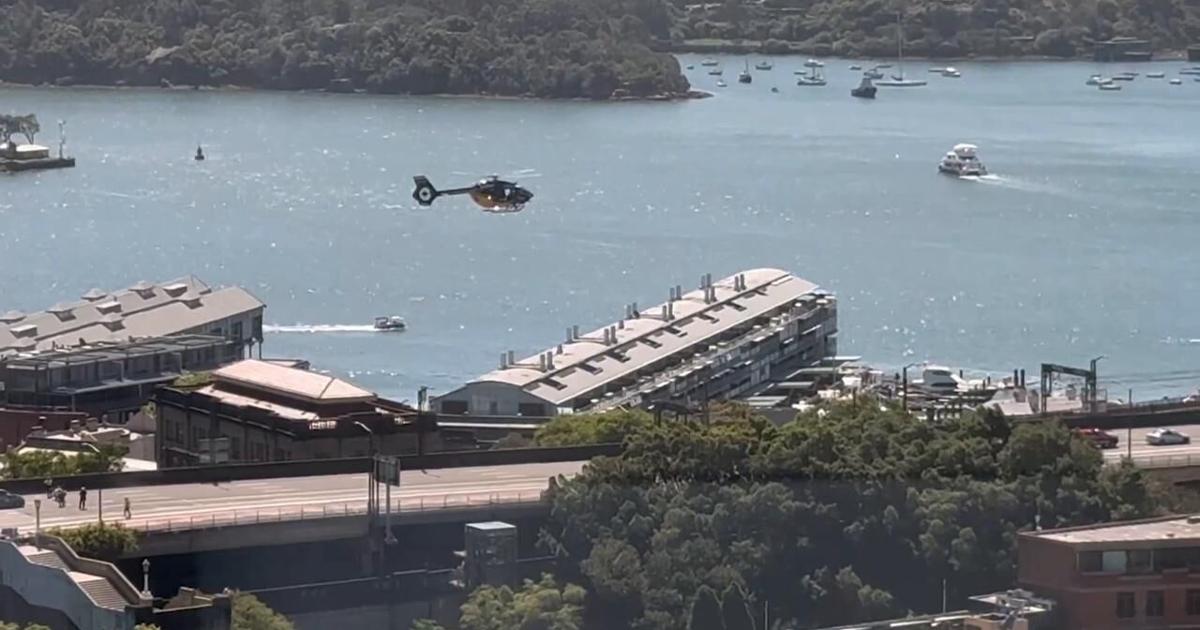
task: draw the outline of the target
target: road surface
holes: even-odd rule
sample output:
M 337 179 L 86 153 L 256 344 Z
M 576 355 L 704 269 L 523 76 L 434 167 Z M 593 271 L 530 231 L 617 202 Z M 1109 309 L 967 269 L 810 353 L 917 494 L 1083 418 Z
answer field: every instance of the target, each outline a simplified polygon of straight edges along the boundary
M 123 522 L 131 528 L 146 530 L 184 529 L 215 524 L 247 523 L 365 513 L 368 484 L 367 474 L 355 474 L 238 481 L 215 484 L 181 484 L 109 489 L 101 492 L 89 488 L 86 507 L 80 510 L 78 488 L 64 488 L 69 491 L 65 508 L 60 508 L 43 494 L 25 495 L 25 508 L 0 510 L 0 528 L 16 527 L 23 533 L 35 530 L 35 499 L 41 499 L 41 524 L 43 528 L 74 526 L 97 521 L 101 515 L 96 503 L 102 493 L 104 522 Z M 535 501 L 547 487 L 550 476 L 578 474 L 585 461 L 445 469 L 427 471 L 403 471 L 400 486 L 391 488 L 392 511 L 430 510 L 500 502 Z M 131 500 L 132 518 L 125 519 L 123 513 L 124 498 Z M 380 502 L 384 495 L 380 484 Z
M 1107 431 L 1119 438 L 1118 448 L 1103 450 L 1105 461 L 1115 461 L 1131 455 L 1136 463 L 1155 463 L 1164 465 L 1169 462 L 1176 462 L 1181 465 L 1186 465 L 1190 456 L 1195 465 L 1200 465 L 1200 425 L 1182 425 L 1169 427 L 1192 438 L 1192 443 L 1187 445 L 1157 446 L 1148 445 L 1145 440 L 1145 435 L 1155 428 L 1137 428 L 1130 430 L 1113 430 Z M 1132 435 L 1132 448 L 1129 439 Z

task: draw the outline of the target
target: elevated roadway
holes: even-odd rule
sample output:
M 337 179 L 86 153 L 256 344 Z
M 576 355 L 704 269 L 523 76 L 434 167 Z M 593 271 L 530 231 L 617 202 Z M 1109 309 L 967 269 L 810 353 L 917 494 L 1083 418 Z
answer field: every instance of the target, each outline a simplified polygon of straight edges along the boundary
M 41 526 L 44 530 L 57 527 L 68 528 L 99 521 L 119 522 L 142 533 L 150 548 L 140 552 L 172 553 L 350 537 L 366 533 L 368 481 L 366 473 L 223 482 L 123 487 L 99 491 L 89 488 L 86 507 L 80 509 L 78 488 L 70 488 L 66 506 L 61 508 L 43 493 L 25 495 L 25 508 L 0 510 L 0 527 L 17 529 L 23 534 L 34 532 L 36 525 L 35 500 L 41 499 Z M 542 497 L 551 477 L 577 475 L 585 461 L 403 471 L 400 486 L 391 488 L 391 506 L 394 522 L 437 522 L 444 516 L 452 519 L 475 514 L 502 513 L 503 508 L 542 506 Z M 221 535 L 205 540 L 183 537 L 183 533 L 221 529 Z M 132 516 L 126 519 L 122 511 L 126 497 L 130 500 Z M 380 502 L 385 494 L 380 484 Z

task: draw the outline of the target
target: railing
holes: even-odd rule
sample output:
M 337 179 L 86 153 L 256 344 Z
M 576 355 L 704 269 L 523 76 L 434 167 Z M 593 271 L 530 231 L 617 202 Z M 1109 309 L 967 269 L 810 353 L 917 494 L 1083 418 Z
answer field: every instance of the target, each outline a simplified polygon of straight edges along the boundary
M 1160 455 L 1135 455 L 1131 458 L 1124 455 L 1121 457 L 1121 461 L 1132 461 L 1133 464 L 1141 468 L 1157 469 L 1168 468 L 1183 468 L 1196 466 L 1200 466 L 1200 453 L 1196 454 Z
M 216 512 L 201 516 L 172 517 L 116 520 L 128 528 L 147 533 L 181 532 L 199 529 L 267 524 L 306 520 L 360 516 L 368 515 L 367 504 L 365 500 L 296 506 L 285 506 Z M 398 521 L 406 514 L 466 510 L 490 506 L 516 507 L 537 505 L 543 502 L 543 490 L 527 490 L 453 495 L 444 495 L 435 499 L 430 497 L 393 497 L 390 502 L 393 518 Z M 375 513 L 381 517 L 385 513 L 387 506 L 381 499 Z M 83 524 L 71 524 L 62 528 L 78 527 Z

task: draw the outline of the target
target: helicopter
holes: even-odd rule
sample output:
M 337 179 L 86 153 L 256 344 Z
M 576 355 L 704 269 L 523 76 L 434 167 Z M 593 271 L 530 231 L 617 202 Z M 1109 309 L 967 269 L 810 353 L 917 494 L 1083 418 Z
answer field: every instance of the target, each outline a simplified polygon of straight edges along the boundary
M 415 187 L 412 196 L 421 206 L 430 206 L 439 196 L 466 194 L 485 211 L 495 213 L 512 213 L 521 211 L 526 203 L 533 199 L 533 193 L 513 182 L 502 180 L 493 175 L 485 178 L 468 187 L 440 190 L 436 189 L 426 176 L 414 176 Z

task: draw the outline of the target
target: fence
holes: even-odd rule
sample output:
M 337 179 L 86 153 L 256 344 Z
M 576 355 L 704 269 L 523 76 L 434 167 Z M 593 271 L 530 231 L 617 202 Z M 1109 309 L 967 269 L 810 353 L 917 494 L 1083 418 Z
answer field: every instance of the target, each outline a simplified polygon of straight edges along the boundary
M 366 499 L 357 501 L 347 501 L 295 506 L 281 506 L 274 508 L 238 509 L 197 516 L 187 516 L 135 519 L 110 519 L 132 529 L 145 533 L 167 533 L 212 528 L 255 525 L 317 519 L 362 516 L 368 515 Z M 482 507 L 514 507 L 540 505 L 543 501 L 543 491 L 539 490 L 447 494 L 437 497 L 393 497 L 390 502 L 393 519 L 399 524 L 404 514 L 472 510 Z M 382 516 L 388 506 L 381 500 L 376 514 Z M 62 526 L 68 528 L 82 526 L 85 522 Z
M 1200 466 L 1200 453 L 1195 454 L 1159 455 L 1135 455 L 1131 458 L 1124 455 L 1121 458 L 1122 461 L 1129 460 L 1137 467 L 1151 469 L 1174 468 L 1183 468 L 1196 466 Z

